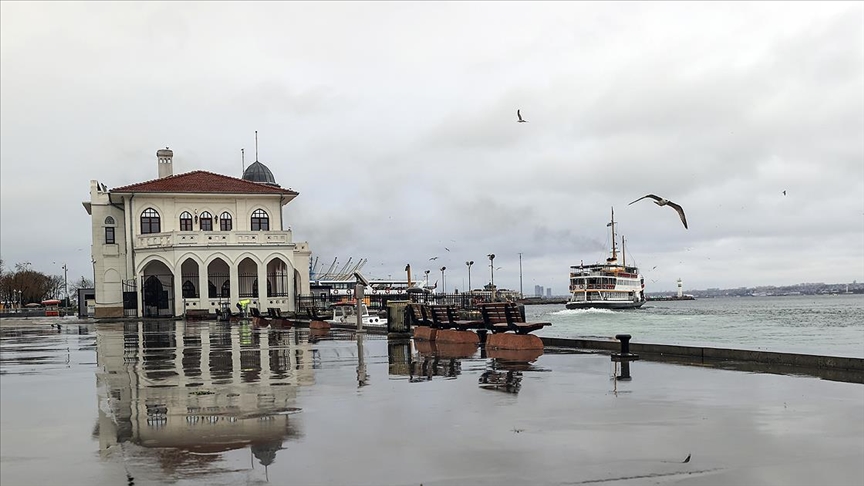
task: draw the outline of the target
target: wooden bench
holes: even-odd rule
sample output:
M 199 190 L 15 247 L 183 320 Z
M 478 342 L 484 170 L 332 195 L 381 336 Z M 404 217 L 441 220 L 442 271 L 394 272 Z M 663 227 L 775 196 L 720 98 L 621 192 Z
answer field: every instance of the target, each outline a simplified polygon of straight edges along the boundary
M 458 319 L 458 309 L 453 305 L 448 305 L 440 304 L 438 305 L 429 305 L 428 308 L 433 322 L 432 327 L 440 329 L 454 329 L 466 331 L 469 330 L 486 329 L 484 321 L 480 320 L 462 320 Z
M 412 325 L 417 326 L 427 326 L 432 327 L 433 321 L 422 304 L 414 303 L 407 304 L 406 311 Z
M 502 333 L 508 331 L 512 331 L 518 334 L 527 334 L 533 331 L 552 325 L 548 322 L 541 322 L 531 323 L 525 322 L 519 309 L 515 303 L 509 302 L 494 302 L 490 303 L 479 304 L 484 323 L 486 328 L 493 333 Z

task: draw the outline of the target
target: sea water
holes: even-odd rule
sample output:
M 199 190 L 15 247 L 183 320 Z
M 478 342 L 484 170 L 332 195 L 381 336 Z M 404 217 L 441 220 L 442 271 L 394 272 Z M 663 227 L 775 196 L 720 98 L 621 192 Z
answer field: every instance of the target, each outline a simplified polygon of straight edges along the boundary
M 846 294 L 842 295 L 720 298 L 699 299 L 690 301 L 649 301 L 641 309 L 627 310 L 587 309 L 569 310 L 563 305 L 526 305 L 526 317 L 528 321 L 544 321 L 553 323 L 535 334 L 546 337 L 614 339 L 614 335 L 621 333 L 630 334 L 634 343 L 668 344 L 773 351 L 864 358 L 864 294 Z

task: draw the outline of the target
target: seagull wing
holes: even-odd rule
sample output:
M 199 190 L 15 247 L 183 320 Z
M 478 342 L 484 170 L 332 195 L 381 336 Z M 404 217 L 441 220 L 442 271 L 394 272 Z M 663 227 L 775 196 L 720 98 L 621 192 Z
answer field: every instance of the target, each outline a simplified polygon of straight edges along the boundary
M 629 205 L 631 205 L 643 199 L 648 198 L 654 199 L 656 201 L 660 201 L 662 198 L 652 194 L 648 194 L 648 195 L 642 197 L 628 204 Z
M 679 205 L 675 203 L 671 202 L 668 202 L 667 205 L 675 209 L 678 213 L 683 224 L 686 230 L 688 227 L 686 220 L 685 214 L 683 208 Z
M 522 121 L 521 113 L 520 110 L 517 109 L 517 116 L 519 121 Z

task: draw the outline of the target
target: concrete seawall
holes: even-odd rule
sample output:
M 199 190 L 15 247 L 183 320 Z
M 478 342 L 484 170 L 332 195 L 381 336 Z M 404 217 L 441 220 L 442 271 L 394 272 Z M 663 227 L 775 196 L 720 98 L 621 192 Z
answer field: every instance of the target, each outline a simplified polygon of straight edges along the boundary
M 805 374 L 836 381 L 864 383 L 864 359 L 858 358 L 762 351 L 706 347 L 653 344 L 630 342 L 630 352 L 637 354 L 643 359 L 658 361 L 673 361 L 680 364 L 696 364 L 751 371 L 787 374 Z M 619 341 L 605 340 L 554 338 L 543 337 L 544 346 L 555 348 L 570 348 L 599 350 L 611 352 L 620 351 L 621 347 Z

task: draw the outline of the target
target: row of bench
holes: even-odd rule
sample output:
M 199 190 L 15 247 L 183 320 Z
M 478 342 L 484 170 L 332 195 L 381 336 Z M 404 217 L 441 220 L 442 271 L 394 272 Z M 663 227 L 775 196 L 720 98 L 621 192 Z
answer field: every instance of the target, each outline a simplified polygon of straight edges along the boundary
M 484 331 L 494 333 L 503 333 L 509 331 L 519 334 L 527 334 L 552 324 L 548 322 L 525 322 L 524 318 L 517 305 L 512 302 L 494 302 L 479 304 L 482 320 L 469 320 L 459 319 L 459 312 L 457 307 L 453 305 L 433 304 L 426 305 L 413 303 L 408 305 L 407 311 L 413 325 L 428 326 L 434 329 L 452 329 L 464 331 Z

